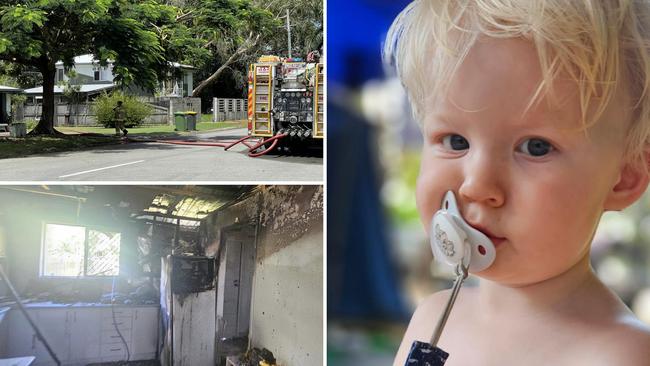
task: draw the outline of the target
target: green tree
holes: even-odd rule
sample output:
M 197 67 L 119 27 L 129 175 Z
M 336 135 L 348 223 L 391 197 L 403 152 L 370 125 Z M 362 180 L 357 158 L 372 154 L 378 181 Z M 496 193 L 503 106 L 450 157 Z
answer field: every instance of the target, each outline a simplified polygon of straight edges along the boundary
M 155 31 L 164 50 L 166 59 L 193 65 L 199 69 L 195 76 L 198 81 L 193 91 L 193 96 L 206 96 L 208 90 L 218 82 L 223 82 L 224 75 L 228 75 L 231 81 L 225 85 L 243 87 L 246 81 L 247 65 L 254 61 L 262 54 L 288 55 L 287 44 L 286 13 L 289 9 L 292 28 L 292 52 L 294 56 L 305 57 L 309 51 L 317 49 L 323 45 L 323 0 L 165 0 L 161 5 L 150 0 L 137 15 L 149 28 Z
M 323 42 L 323 0 L 254 0 L 258 5 L 265 8 L 283 21 L 281 28 L 274 32 L 263 41 L 265 48 L 273 54 L 284 56 L 288 55 L 288 46 L 286 26 L 286 13 L 289 12 L 289 16 L 291 28 L 291 33 L 292 55 L 295 57 L 301 57 L 305 58 L 310 51 L 321 49 Z
M 110 58 L 114 64 L 115 81 L 123 85 L 135 84 L 151 91 L 155 88 L 159 71 L 167 67 L 163 55 L 164 51 L 155 33 L 146 29 L 141 22 L 141 15 L 157 10 L 157 2 L 130 0 L 5 0 L 0 7 L 0 59 L 25 66 L 33 67 L 41 73 L 43 78 L 43 110 L 42 117 L 32 134 L 54 134 L 59 132 L 54 129 L 54 110 L 55 62 L 62 60 L 67 71 L 74 65 L 74 57 L 81 54 L 93 54 L 104 67 Z
M 276 30 L 280 23 L 279 19 L 269 11 L 256 5 L 251 0 L 188 0 L 186 1 L 170 1 L 168 5 L 176 5 L 177 12 L 175 20 L 175 26 L 160 30 L 174 33 L 169 39 L 175 40 L 176 44 L 167 49 L 181 50 L 179 55 L 184 62 L 192 63 L 201 69 L 208 65 L 209 71 L 203 73 L 205 78 L 199 82 L 191 93 L 197 97 L 209 86 L 215 83 L 224 72 L 243 59 L 258 46 L 260 41 Z M 215 59 L 220 61 L 216 69 L 212 68 Z M 182 46 L 177 43 L 184 42 Z
M 33 67 L 23 65 L 5 61 L 0 61 L 0 72 L 1 84 L 16 87 L 23 89 L 31 88 L 42 85 L 42 76 L 38 70 Z

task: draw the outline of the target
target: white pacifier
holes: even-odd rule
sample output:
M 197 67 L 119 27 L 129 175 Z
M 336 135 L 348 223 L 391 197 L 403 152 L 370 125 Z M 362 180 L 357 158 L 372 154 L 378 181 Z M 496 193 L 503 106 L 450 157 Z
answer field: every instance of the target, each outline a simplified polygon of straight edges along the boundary
M 455 267 L 461 264 L 471 272 L 479 272 L 489 267 L 493 262 L 496 256 L 496 251 L 494 245 L 486 235 L 466 223 L 461 215 L 453 192 L 449 190 L 444 196 L 441 209 L 436 212 L 432 219 L 430 235 L 430 243 L 435 259 Z

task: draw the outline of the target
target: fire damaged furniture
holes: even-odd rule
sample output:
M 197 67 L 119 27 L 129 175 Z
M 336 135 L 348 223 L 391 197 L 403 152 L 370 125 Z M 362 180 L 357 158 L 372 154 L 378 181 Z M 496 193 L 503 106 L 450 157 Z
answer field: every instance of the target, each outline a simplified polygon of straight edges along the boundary
M 27 311 L 38 324 L 59 359 L 65 364 L 83 364 L 97 362 L 148 360 L 156 358 L 158 343 L 159 305 L 139 305 L 75 304 L 34 303 L 26 305 Z M 23 314 L 16 310 L 11 310 L 8 315 L 6 330 L 10 336 L 6 340 L 6 348 L 0 357 L 18 357 L 31 355 L 36 357 L 35 365 L 51 365 L 55 364 L 28 324 Z

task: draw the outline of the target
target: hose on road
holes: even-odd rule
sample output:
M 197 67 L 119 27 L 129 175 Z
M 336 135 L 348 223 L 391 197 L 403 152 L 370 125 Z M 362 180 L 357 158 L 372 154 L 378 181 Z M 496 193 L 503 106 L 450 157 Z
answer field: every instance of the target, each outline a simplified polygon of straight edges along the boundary
M 235 141 L 229 140 L 220 140 L 214 142 L 196 141 L 165 139 L 147 140 L 128 138 L 128 142 L 150 142 L 170 144 L 194 146 L 202 146 L 223 147 L 225 151 L 236 145 L 241 143 L 248 147 L 248 157 L 257 157 L 265 155 L 275 149 L 279 140 L 288 134 L 279 134 L 268 138 L 259 138 L 251 136 L 246 136 Z M 249 143 L 248 140 L 254 140 L 254 143 Z M 262 148 L 264 150 L 257 151 Z
M 265 155 L 275 149 L 280 139 L 285 137 L 289 134 L 284 133 L 282 134 L 278 134 L 268 138 L 261 137 L 247 136 L 241 138 L 237 140 L 218 140 L 213 142 L 201 141 L 192 141 L 177 139 L 150 139 L 124 138 L 124 142 L 145 143 L 160 143 L 180 145 L 197 146 L 223 147 L 225 151 L 238 144 L 244 144 L 248 149 L 248 157 L 257 157 Z M 93 133 L 80 133 L 81 136 L 99 136 L 112 137 L 101 134 Z M 248 141 L 252 139 L 252 143 Z

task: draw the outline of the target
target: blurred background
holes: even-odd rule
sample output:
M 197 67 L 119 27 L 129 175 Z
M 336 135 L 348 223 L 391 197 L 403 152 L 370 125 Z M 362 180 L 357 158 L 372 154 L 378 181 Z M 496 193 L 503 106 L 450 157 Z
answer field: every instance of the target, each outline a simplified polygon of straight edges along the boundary
M 381 49 L 384 36 L 393 19 L 410 1 L 400 0 L 327 0 L 328 96 L 328 216 L 327 270 L 328 334 L 328 365 L 391 365 L 415 305 L 429 294 L 452 285 L 452 276 L 448 269 L 435 264 L 415 206 L 415 181 L 418 173 L 421 138 L 417 125 L 412 121 L 405 97 L 398 81 L 385 78 L 381 58 Z M 617 293 L 640 318 L 650 325 L 650 194 L 646 194 L 639 203 L 623 212 L 606 214 L 595 237 L 592 249 L 592 263 L 600 278 Z M 469 278 L 469 286 L 476 280 Z

